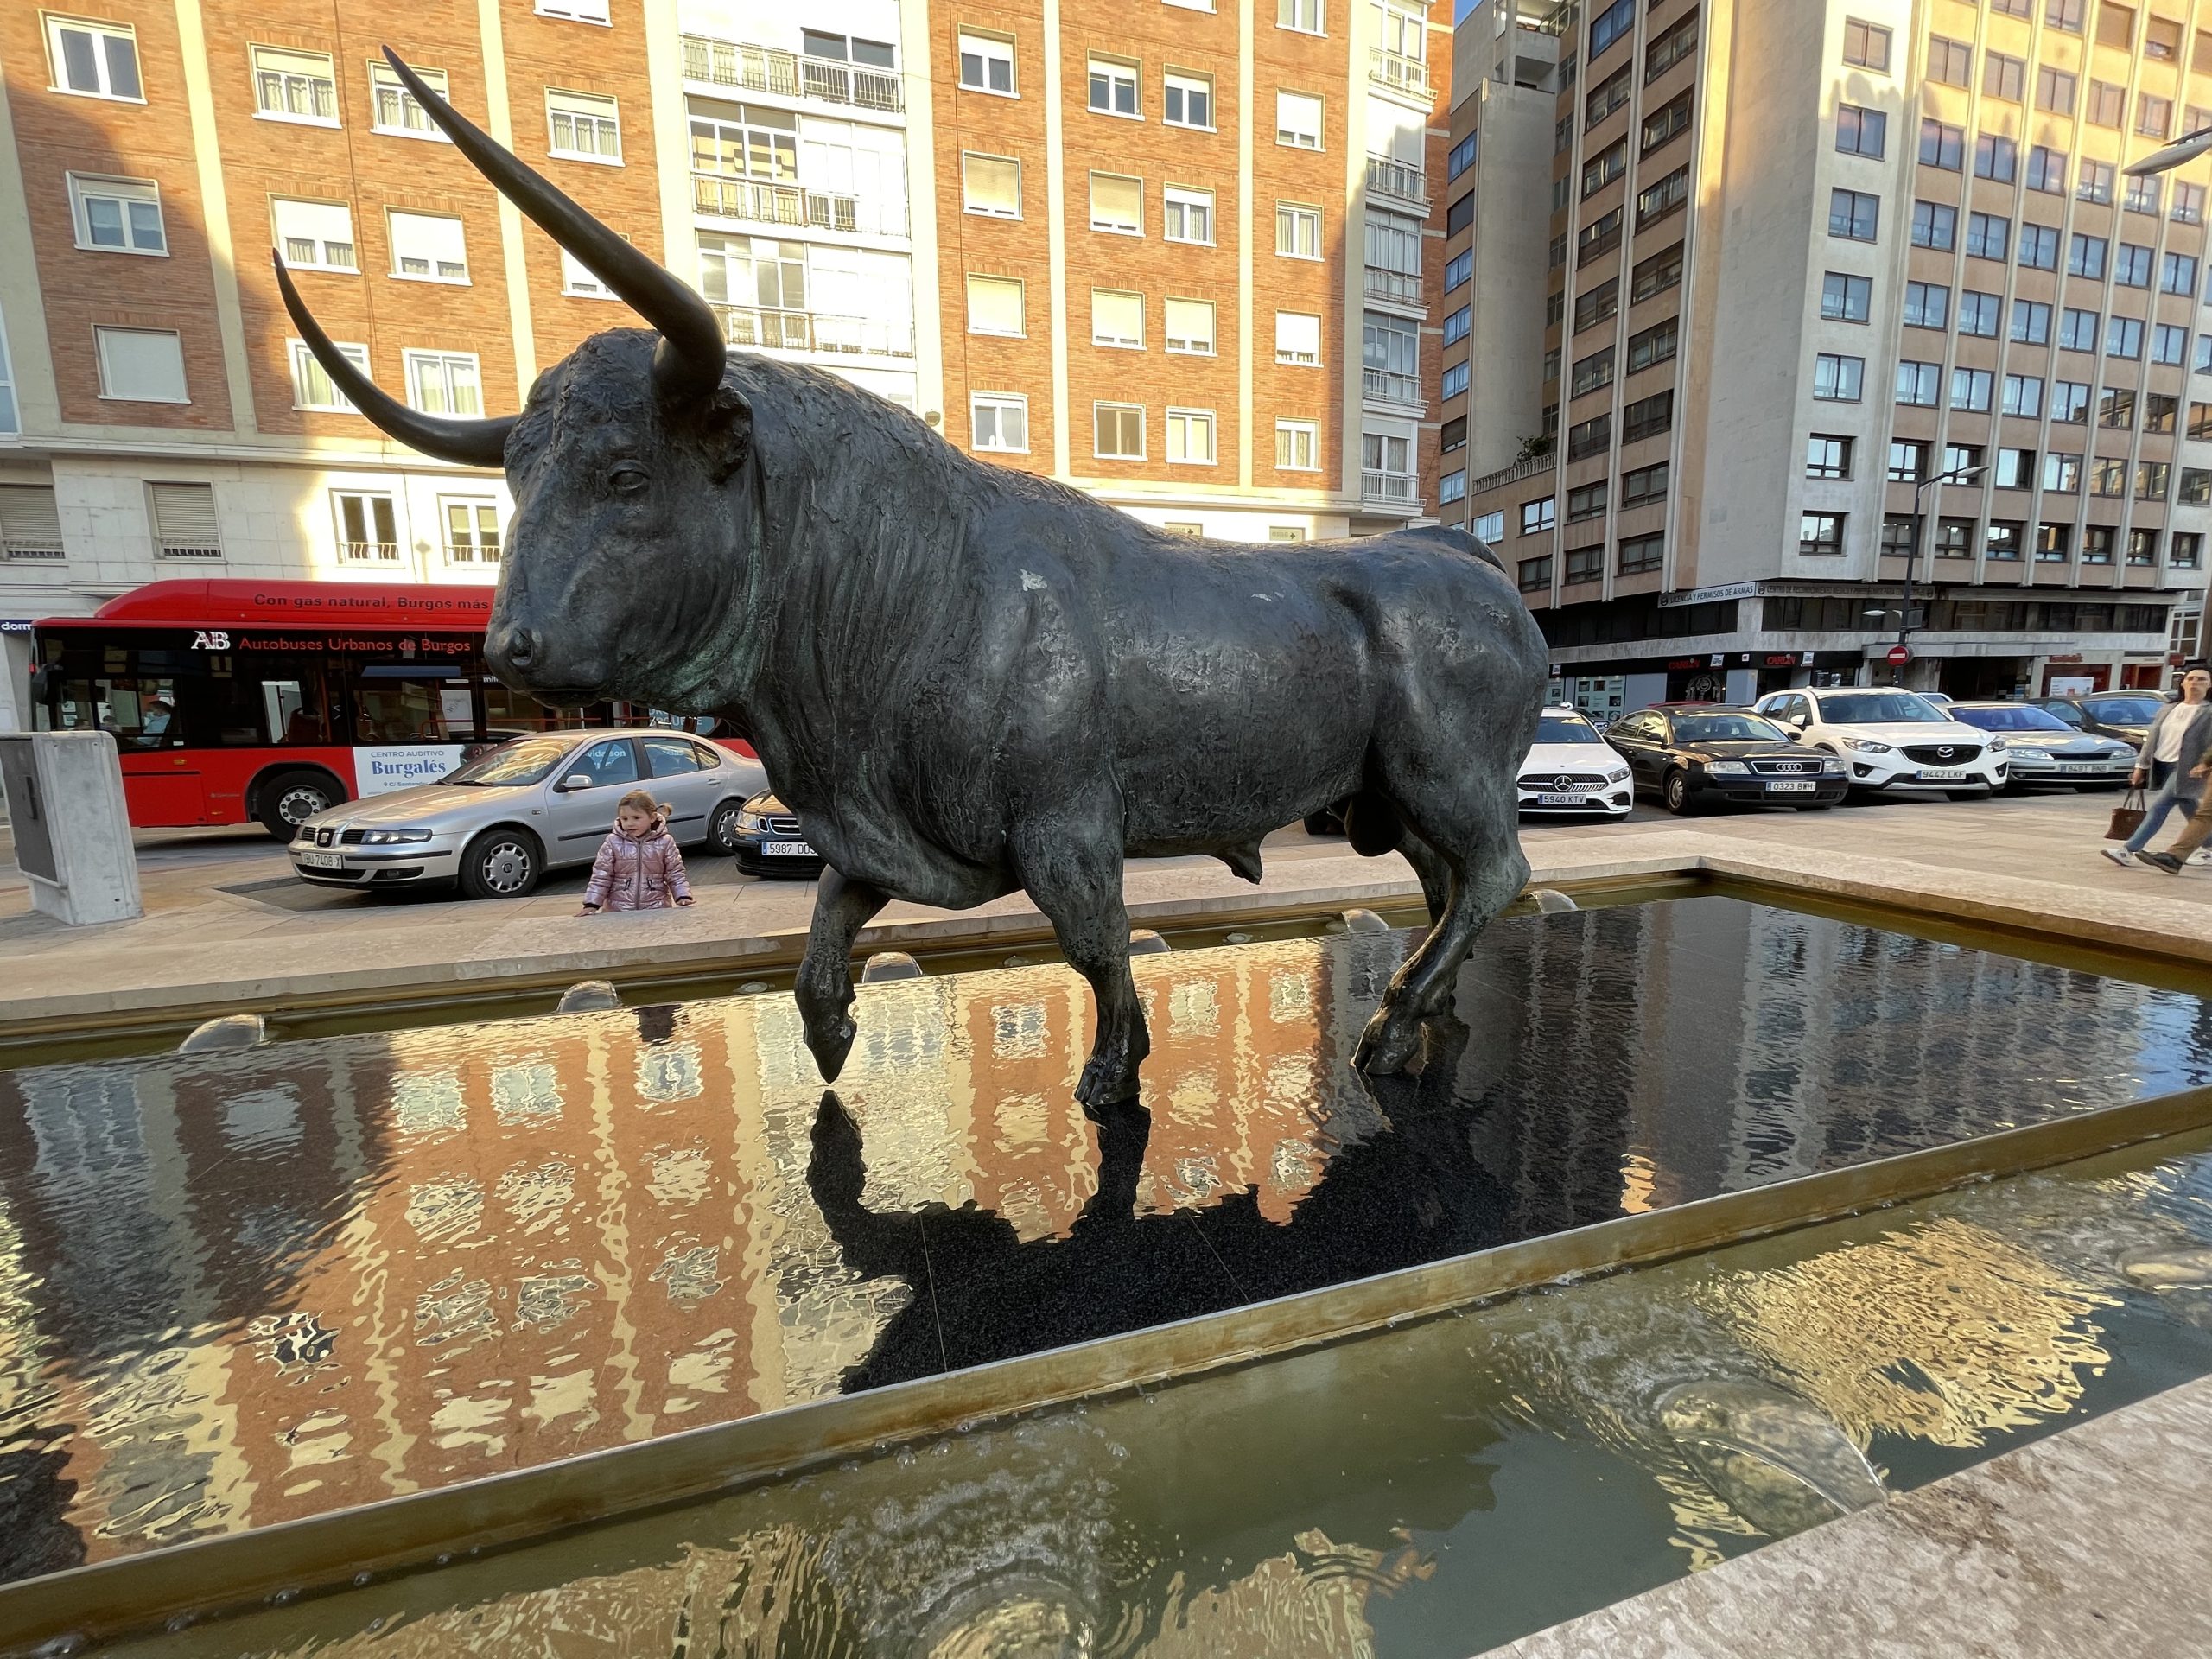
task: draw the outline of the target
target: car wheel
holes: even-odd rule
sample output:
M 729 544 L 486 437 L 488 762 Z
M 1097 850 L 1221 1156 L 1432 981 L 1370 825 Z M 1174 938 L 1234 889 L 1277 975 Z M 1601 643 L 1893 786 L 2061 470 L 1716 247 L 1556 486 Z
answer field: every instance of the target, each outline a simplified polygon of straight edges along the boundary
M 1662 792 L 1664 805 L 1670 813 L 1679 816 L 1688 816 L 1693 811 L 1686 773 L 1679 770 L 1669 772 L 1662 783 Z
M 543 859 L 540 843 L 528 831 L 495 827 L 479 835 L 467 844 L 460 860 L 459 885 L 465 896 L 473 899 L 517 898 L 525 896 L 535 889 L 543 873 Z
M 301 824 L 347 798 L 327 772 L 303 769 L 281 772 L 262 783 L 256 795 L 257 818 L 271 836 L 289 843 Z
M 738 839 L 737 820 L 742 804 L 734 799 L 721 803 L 710 817 L 705 843 L 707 849 L 716 855 L 728 856 L 735 854 Z

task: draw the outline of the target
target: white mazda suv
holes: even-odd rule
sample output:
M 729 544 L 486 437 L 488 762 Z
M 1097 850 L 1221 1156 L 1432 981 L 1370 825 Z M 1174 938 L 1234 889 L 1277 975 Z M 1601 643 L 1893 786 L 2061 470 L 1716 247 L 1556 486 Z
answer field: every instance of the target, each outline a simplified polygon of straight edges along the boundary
M 1913 692 L 1894 686 L 1779 690 L 1758 700 L 1755 708 L 1810 747 L 1843 758 L 1854 791 L 1907 793 L 1942 791 L 1958 797 L 1993 793 L 2005 785 L 2009 755 L 2006 738 L 1966 724 Z

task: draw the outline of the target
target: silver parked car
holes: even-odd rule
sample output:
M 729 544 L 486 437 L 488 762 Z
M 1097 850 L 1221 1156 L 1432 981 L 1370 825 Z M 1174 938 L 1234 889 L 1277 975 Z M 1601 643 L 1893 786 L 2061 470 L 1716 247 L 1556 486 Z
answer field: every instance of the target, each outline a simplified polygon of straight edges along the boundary
M 766 787 L 761 764 L 704 740 L 662 728 L 550 733 L 516 738 L 485 753 L 435 783 L 352 801 L 306 820 L 288 848 L 296 874 L 309 882 L 365 890 L 454 882 L 470 898 L 519 897 L 533 890 L 547 869 L 590 862 L 613 824 L 617 801 L 631 788 L 644 788 L 672 808 L 669 830 L 679 843 L 729 855 L 736 847 L 738 815 L 746 799 Z

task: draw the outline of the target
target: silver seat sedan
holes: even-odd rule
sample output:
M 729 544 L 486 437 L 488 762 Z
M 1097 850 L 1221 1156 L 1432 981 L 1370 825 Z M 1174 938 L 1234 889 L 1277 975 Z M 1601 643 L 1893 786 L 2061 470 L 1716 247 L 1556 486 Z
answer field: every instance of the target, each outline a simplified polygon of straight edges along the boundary
M 436 782 L 352 801 L 306 820 L 287 848 L 296 874 L 315 884 L 376 891 L 454 883 L 469 898 L 519 897 L 531 892 L 548 870 L 590 862 L 613 825 L 617 803 L 629 789 L 644 788 L 672 809 L 669 828 L 679 844 L 728 855 L 736 845 L 738 816 L 746 799 L 767 786 L 761 764 L 705 740 L 661 728 L 639 728 L 550 733 L 515 738 L 487 751 Z

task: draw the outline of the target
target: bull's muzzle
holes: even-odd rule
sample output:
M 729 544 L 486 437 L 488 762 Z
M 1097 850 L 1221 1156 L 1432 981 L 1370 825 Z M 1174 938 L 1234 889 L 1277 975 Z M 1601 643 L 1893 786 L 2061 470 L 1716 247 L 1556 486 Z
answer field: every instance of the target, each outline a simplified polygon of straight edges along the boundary
M 543 633 L 522 624 L 495 625 L 488 631 L 484 649 L 487 664 L 500 681 L 550 702 L 569 703 L 594 701 L 603 690 L 607 674 L 605 664 L 597 658 L 567 659 L 550 648 Z

